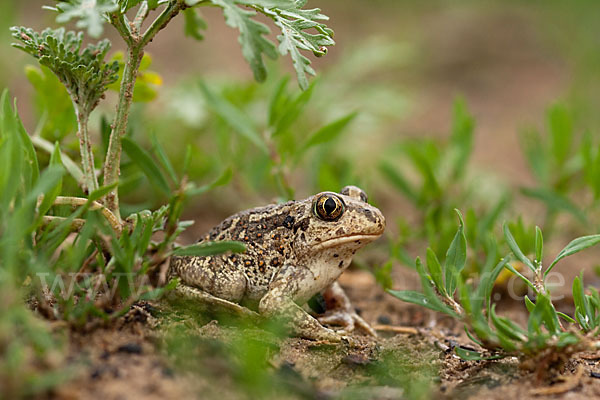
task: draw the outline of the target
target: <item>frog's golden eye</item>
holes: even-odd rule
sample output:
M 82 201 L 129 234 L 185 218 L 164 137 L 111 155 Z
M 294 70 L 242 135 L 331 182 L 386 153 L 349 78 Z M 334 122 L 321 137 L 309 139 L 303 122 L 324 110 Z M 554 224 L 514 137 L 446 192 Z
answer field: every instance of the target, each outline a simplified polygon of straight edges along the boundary
M 344 211 L 345 206 L 342 200 L 337 196 L 333 194 L 323 194 L 316 199 L 314 203 L 314 212 L 316 216 L 323 220 L 328 221 L 334 221 L 340 218 Z

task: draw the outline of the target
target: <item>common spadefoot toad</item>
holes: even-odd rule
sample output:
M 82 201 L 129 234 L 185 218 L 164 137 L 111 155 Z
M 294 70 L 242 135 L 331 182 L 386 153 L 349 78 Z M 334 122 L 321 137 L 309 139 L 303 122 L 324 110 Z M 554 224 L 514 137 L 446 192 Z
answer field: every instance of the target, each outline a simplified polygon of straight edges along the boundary
M 347 186 L 339 193 L 323 192 L 302 200 L 250 209 L 231 216 L 210 231 L 201 241 L 237 240 L 245 243 L 247 248 L 244 253 L 201 257 L 172 257 L 169 275 L 180 277 L 180 283 L 176 290 L 180 294 L 223 306 L 244 313 L 247 309 L 238 303 L 256 308 L 261 316 L 282 318 L 298 336 L 316 340 L 338 341 L 357 326 L 373 336 L 375 331 L 354 311 L 349 300 L 336 280 L 349 265 L 356 251 L 381 236 L 385 227 L 385 219 L 380 211 L 368 203 L 366 193 L 356 186 Z M 311 298 L 321 291 L 327 307 L 325 314 L 316 319 L 301 307 Z M 343 325 L 343 330 L 337 332 L 320 324 Z

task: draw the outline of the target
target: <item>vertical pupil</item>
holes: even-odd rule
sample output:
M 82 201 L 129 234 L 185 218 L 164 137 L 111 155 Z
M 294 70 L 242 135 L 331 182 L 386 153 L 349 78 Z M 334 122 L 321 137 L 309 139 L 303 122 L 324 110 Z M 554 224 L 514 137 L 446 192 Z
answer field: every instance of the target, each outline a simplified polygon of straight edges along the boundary
M 328 198 L 324 203 L 323 205 L 326 213 L 329 214 L 333 213 L 337 207 L 336 203 L 332 198 Z

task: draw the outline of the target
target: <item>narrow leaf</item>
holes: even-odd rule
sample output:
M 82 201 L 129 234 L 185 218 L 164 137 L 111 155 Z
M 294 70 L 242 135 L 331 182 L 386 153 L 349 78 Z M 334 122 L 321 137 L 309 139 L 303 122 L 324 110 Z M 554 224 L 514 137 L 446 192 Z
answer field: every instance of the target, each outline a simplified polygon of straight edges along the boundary
M 357 112 L 353 112 L 323 127 L 316 132 L 311 135 L 304 144 L 300 154 L 310 148 L 314 146 L 332 141 L 337 138 L 352 121 L 353 121 L 357 114 Z
M 209 106 L 237 133 L 249 140 L 253 143 L 266 154 L 268 154 L 268 149 L 263 139 L 254 126 L 254 122 L 246 115 L 234 105 L 225 98 L 209 89 L 203 82 L 200 82 L 199 86 Z
M 585 236 L 577 238 L 570 242 L 566 247 L 562 249 L 558 255 L 545 272 L 544 275 L 547 275 L 552 269 L 561 259 L 579 252 L 590 247 L 594 246 L 600 242 L 600 233 L 595 235 Z
M 204 193 L 213 189 L 217 187 L 226 185 L 232 179 L 233 173 L 231 168 L 227 168 L 215 181 L 209 184 L 198 187 L 193 186 L 186 190 L 186 195 L 191 197 L 192 196 L 196 196 Z
M 536 225 L 535 247 L 536 259 L 535 257 L 536 268 L 540 269 L 542 265 L 543 255 L 543 238 L 542 233 L 539 227 L 537 226 Z
M 39 207 L 39 216 L 40 218 L 44 216 L 52 206 L 57 196 L 59 196 L 62 189 L 62 176 L 56 183 L 54 187 L 45 194 L 43 199 Z M 57 167 L 64 170 L 63 164 L 61 158 L 61 153 L 58 141 L 57 143 L 56 141 L 54 150 L 51 156 L 49 164 Z
M 464 223 L 460 211 L 456 210 L 459 220 L 459 227 L 449 248 L 446 254 L 445 266 L 445 274 L 446 292 L 449 296 L 453 296 L 456 286 L 457 275 L 460 274 L 465 265 L 467 248 L 466 239 L 464 232 Z
M 504 223 L 503 227 L 504 235 L 506 241 L 509 247 L 518 260 L 529 267 L 531 271 L 535 273 L 536 269 L 532 262 L 524 255 L 513 236 L 509 228 L 507 223 Z
M 144 173 L 152 185 L 162 191 L 167 197 L 170 193 L 169 185 L 165 177 L 156 164 L 156 163 L 149 154 L 136 143 L 127 137 L 122 138 L 122 145 L 124 150 L 127 154 L 138 166 Z
M 442 271 L 442 268 L 438 259 L 432 249 L 428 247 L 427 249 L 426 258 L 427 266 L 430 273 L 433 281 L 436 287 L 441 294 L 446 294 L 446 289 L 444 286 Z

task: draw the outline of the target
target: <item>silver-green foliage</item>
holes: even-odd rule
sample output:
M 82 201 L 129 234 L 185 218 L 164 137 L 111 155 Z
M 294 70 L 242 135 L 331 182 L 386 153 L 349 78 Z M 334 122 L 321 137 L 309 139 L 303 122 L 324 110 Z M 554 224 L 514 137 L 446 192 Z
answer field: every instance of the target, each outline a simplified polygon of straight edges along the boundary
M 107 63 L 103 60 L 110 48 L 110 43 L 107 39 L 94 44 L 90 44 L 82 50 L 83 32 L 76 33 L 72 31 L 65 32 L 64 28 L 54 29 L 46 29 L 40 33 L 26 27 L 11 27 L 12 36 L 22 43 L 13 45 L 39 59 L 40 64 L 49 68 L 65 86 L 74 101 L 88 114 L 95 108 L 109 85 L 118 79 L 118 62 Z
M 197 39 L 203 38 L 201 32 L 206 24 L 196 12 L 200 6 L 215 6 L 222 9 L 227 24 L 240 32 L 239 39 L 243 55 L 250 65 L 257 81 L 263 81 L 267 74 L 263 56 L 275 59 L 278 54 L 285 55 L 290 54 L 297 74 L 299 85 L 305 90 L 308 86 L 306 75 L 316 73 L 310 66 L 310 60 L 300 52 L 308 51 L 319 57 L 326 54 L 328 46 L 334 45 L 332 30 L 320 22 L 329 19 L 317 9 L 304 9 L 307 0 L 158 0 L 152 1 L 130 0 L 103 0 L 91 2 L 86 0 L 59 1 L 54 7 L 47 7 L 59 13 L 57 21 L 62 23 L 76 18 L 78 28 L 86 29 L 91 36 L 98 37 L 103 33 L 103 23 L 123 16 L 127 10 L 137 6 L 152 9 L 164 5 L 176 5 L 185 11 L 185 33 Z M 268 37 L 270 30 L 267 26 L 255 19 L 257 12 L 270 18 L 280 31 L 277 37 L 278 47 Z M 308 33 L 314 29 L 316 33 Z

